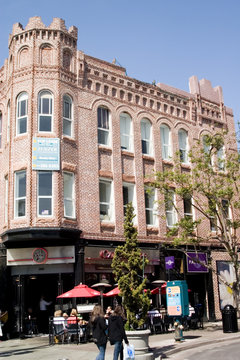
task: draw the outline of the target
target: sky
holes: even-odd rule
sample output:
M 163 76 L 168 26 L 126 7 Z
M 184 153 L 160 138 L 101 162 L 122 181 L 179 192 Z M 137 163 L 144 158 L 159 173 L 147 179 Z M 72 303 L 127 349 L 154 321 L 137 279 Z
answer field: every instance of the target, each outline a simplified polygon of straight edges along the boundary
M 78 49 L 89 55 L 111 62 L 116 58 L 118 64 L 126 68 L 127 76 L 149 83 L 160 82 L 189 92 L 188 82 L 191 75 L 196 75 L 199 80 L 203 78 L 210 80 L 213 86 L 222 86 L 225 105 L 233 109 L 235 122 L 240 122 L 240 58 L 240 0 L 89 0 L 20 0 L 0 0 L 0 67 L 4 64 L 4 60 L 8 57 L 8 37 L 12 30 L 12 24 L 20 22 L 25 28 L 31 16 L 40 16 L 45 25 L 49 26 L 55 16 L 65 20 L 67 28 L 73 25 L 78 28 Z

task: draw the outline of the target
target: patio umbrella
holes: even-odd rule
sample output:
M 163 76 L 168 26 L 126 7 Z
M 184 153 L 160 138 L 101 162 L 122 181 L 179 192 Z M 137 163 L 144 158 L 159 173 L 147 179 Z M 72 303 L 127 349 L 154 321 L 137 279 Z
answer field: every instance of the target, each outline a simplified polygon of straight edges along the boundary
M 164 284 L 166 288 L 166 281 L 164 280 L 158 279 L 160 280 L 156 280 L 152 282 L 152 284 L 157 285 L 158 285 L 158 293 L 157 291 L 155 292 L 159 294 L 159 305 L 161 308 L 161 289 L 163 286 Z
M 100 293 L 100 292 L 90 288 L 86 285 L 82 284 L 79 284 L 72 289 L 56 297 L 59 298 L 64 298 L 87 297 L 93 297 L 102 295 Z
M 105 294 L 106 297 L 112 297 L 117 296 L 120 292 L 119 288 L 117 287 L 113 289 Z

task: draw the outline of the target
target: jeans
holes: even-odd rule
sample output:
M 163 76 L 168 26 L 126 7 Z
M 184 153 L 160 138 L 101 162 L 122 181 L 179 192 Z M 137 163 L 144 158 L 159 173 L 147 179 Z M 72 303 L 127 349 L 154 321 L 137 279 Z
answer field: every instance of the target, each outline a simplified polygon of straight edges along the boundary
M 120 360 L 123 360 L 123 348 L 122 341 L 116 341 L 114 345 L 114 349 L 113 360 L 118 360 L 119 355 L 120 353 Z
M 105 356 L 106 344 L 100 345 L 97 344 L 98 350 L 99 348 L 99 353 L 96 358 L 96 360 L 104 360 Z

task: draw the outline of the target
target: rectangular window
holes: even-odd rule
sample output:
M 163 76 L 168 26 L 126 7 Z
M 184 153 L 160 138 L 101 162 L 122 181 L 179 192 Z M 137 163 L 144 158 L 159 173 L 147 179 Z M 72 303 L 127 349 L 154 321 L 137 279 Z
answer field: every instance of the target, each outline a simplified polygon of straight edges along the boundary
M 5 190 L 4 205 L 4 220 L 6 224 L 8 220 L 8 176 L 6 176 L 5 179 Z
M 162 153 L 162 159 L 167 160 L 169 160 L 171 157 L 171 152 L 170 135 L 170 130 L 168 126 L 164 125 L 163 124 L 160 128 L 161 145 Z
M 72 101 L 70 97 L 66 95 L 63 98 L 63 135 L 65 135 L 71 137 L 72 137 Z
M 191 198 L 185 198 L 184 200 L 183 198 L 184 212 L 184 217 L 189 218 L 193 218 L 192 200 Z
M 14 208 L 15 218 L 22 217 L 24 217 L 26 214 L 26 171 L 20 171 L 15 173 L 15 195 L 14 204 L 15 204 Z
M 103 221 L 113 221 L 113 213 L 112 194 L 112 182 L 110 181 L 104 180 L 100 180 L 99 185 L 99 189 L 100 209 L 100 220 Z
M 175 195 L 173 191 L 168 191 L 165 196 L 165 207 L 166 217 L 167 227 L 172 228 L 176 224 L 177 220 L 176 212 L 175 207 Z
M 8 101 L 7 110 L 7 142 L 9 142 L 10 136 L 10 100 Z
M 188 163 L 188 135 L 186 131 L 182 129 L 178 132 L 179 151 L 180 155 L 180 161 L 183 163 Z
M 75 218 L 75 198 L 74 179 L 74 175 L 73 173 L 65 172 L 63 173 L 64 183 L 64 216 L 67 217 L 71 218 Z
M 19 95 L 17 99 L 17 115 L 16 120 L 17 124 L 16 125 L 16 135 L 18 135 L 23 134 L 27 132 L 27 120 L 28 102 L 28 97 L 26 93 L 23 93 Z
M 224 199 L 220 202 L 222 202 L 222 207 L 224 218 L 228 220 L 231 220 L 231 214 L 229 205 L 229 201 Z
M 108 147 L 110 143 L 109 134 L 109 112 L 107 108 L 99 107 L 97 111 L 98 121 L 98 144 L 107 145 Z
M 39 131 L 42 132 L 51 132 L 52 130 L 52 121 L 53 107 L 53 103 L 52 94 L 48 91 L 44 91 L 40 93 L 39 100 L 39 127 Z
M 127 204 L 129 204 L 131 202 L 134 208 L 135 209 L 136 209 L 135 192 L 135 185 L 133 184 L 127 183 L 123 183 L 123 202 L 124 212 L 124 216 L 126 216 L 126 212 Z M 136 217 L 135 215 L 133 222 L 136 223 Z M 136 211 L 134 211 L 134 212 L 136 216 Z
M 52 195 L 52 172 L 44 171 L 39 171 L 38 174 L 38 215 L 41 216 L 52 216 L 52 204 L 53 200 Z
M 225 166 L 224 153 L 224 149 L 222 146 L 217 152 L 217 158 L 218 170 L 223 171 L 225 170 Z
M 126 114 L 121 114 L 120 117 L 120 124 L 121 142 L 121 149 L 131 151 L 132 149 L 132 145 L 131 126 L 131 118 Z
M 141 122 L 141 133 L 142 149 L 142 153 L 144 154 L 151 155 L 152 151 L 151 140 L 151 124 L 147 119 L 143 119 Z
M 153 192 L 149 193 L 149 192 L 146 188 L 144 192 L 145 198 L 145 208 L 146 220 L 146 224 L 149 225 L 155 226 L 156 224 L 155 204 L 155 192 Z

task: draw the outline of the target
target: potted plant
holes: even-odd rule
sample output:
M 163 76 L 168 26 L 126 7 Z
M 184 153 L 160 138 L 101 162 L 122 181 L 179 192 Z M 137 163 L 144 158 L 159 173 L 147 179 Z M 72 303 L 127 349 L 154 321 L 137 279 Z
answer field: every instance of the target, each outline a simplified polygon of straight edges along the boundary
M 138 245 L 137 230 L 133 223 L 134 216 L 134 210 L 132 204 L 128 203 L 126 210 L 126 214 L 124 224 L 124 231 L 125 243 L 117 247 L 114 253 L 112 264 L 113 272 L 119 288 L 123 306 L 126 312 L 126 322 L 125 327 L 130 344 L 131 342 L 135 347 L 135 355 L 147 353 L 146 358 L 151 358 L 152 354 L 148 352 L 148 339 L 150 332 L 144 325 L 147 323 L 147 313 L 150 307 L 149 290 L 145 290 L 147 280 L 144 275 L 144 269 L 148 262 L 147 258 L 142 253 Z

